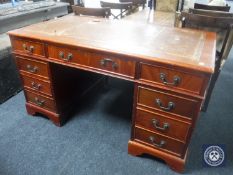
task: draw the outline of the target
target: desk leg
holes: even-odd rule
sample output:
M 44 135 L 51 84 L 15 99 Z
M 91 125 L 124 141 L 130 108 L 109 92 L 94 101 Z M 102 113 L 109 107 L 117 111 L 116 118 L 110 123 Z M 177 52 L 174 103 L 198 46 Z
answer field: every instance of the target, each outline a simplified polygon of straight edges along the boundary
M 185 163 L 187 155 L 187 151 L 184 158 L 185 159 L 182 159 L 178 157 L 172 155 L 158 150 L 152 148 L 144 145 L 137 142 L 133 141 L 130 140 L 128 143 L 128 153 L 134 156 L 139 156 L 143 154 L 148 154 L 159 158 L 165 161 L 168 166 L 173 170 L 177 172 L 181 173 L 184 171 Z

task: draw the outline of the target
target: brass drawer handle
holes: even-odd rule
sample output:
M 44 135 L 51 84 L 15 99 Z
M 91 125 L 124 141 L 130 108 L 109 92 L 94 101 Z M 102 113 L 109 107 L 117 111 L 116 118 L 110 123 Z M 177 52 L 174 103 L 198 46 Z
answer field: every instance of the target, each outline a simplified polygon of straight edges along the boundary
M 159 123 L 159 121 L 155 119 L 152 119 L 152 123 L 154 127 L 158 130 L 165 131 L 170 127 L 170 124 L 168 123 L 164 123 L 162 128 L 161 126 L 160 128 Z
M 30 65 L 28 65 L 26 66 L 27 70 L 28 71 L 32 73 L 37 73 L 38 69 L 38 67 L 34 66 L 34 67 Z
M 108 62 L 112 64 L 112 68 L 115 69 L 117 69 L 118 65 L 115 61 L 109 58 L 105 58 L 100 60 L 100 65 L 102 66 L 106 66 Z
M 22 46 L 25 51 L 27 51 L 27 48 L 26 44 L 23 44 Z
M 173 78 L 173 82 L 171 83 L 168 82 L 166 76 L 166 74 L 164 73 L 160 73 L 160 79 L 162 80 L 163 84 L 168 85 L 176 86 L 179 85 L 180 81 L 181 83 L 181 78 L 178 76 L 174 76 Z
M 60 51 L 59 54 L 59 58 L 64 59 L 65 56 L 64 52 Z
M 23 48 L 26 52 L 33 53 L 34 50 L 34 46 L 30 46 L 29 49 L 26 44 L 23 44 Z
M 161 109 L 166 111 L 170 111 L 175 108 L 175 103 L 171 102 L 169 102 L 167 107 L 164 107 L 162 104 L 161 100 L 160 99 L 156 99 L 155 101 L 156 103 L 160 108 Z
M 73 58 L 73 54 L 72 53 L 68 53 L 67 57 L 65 59 L 65 55 L 64 52 L 60 51 L 59 53 L 59 57 L 63 60 L 65 61 L 69 61 Z
M 165 146 L 166 142 L 167 141 L 161 140 L 160 143 L 155 143 L 156 140 L 155 137 L 151 136 L 150 135 L 149 140 L 154 146 L 161 148 Z
M 40 84 L 38 84 L 34 82 L 31 83 L 33 89 L 38 90 L 40 90 L 42 85 Z
M 67 58 L 66 57 L 65 61 L 69 61 L 73 58 L 73 54 L 72 53 L 68 53 Z
M 29 48 L 29 52 L 32 53 L 33 53 L 34 49 L 34 46 L 30 46 Z
M 37 97 L 34 98 L 35 103 L 39 106 L 43 106 L 45 102 L 44 100 L 39 100 L 39 98 Z

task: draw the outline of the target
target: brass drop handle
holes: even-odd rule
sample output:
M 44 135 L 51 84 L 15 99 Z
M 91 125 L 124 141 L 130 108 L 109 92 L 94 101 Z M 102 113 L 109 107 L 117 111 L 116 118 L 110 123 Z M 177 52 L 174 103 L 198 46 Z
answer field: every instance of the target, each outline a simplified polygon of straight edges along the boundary
M 156 140 L 154 136 L 150 136 L 149 139 L 150 142 L 155 146 L 161 148 L 165 146 L 166 142 L 163 140 L 162 139 L 159 143 L 155 143 Z
M 64 52 L 60 51 L 59 53 L 59 57 L 62 59 L 64 59 L 65 55 Z
M 29 49 L 26 44 L 23 44 L 23 46 L 24 50 L 30 53 L 33 53 L 34 49 L 34 46 L 30 46 Z
M 166 107 L 163 106 L 161 100 L 160 99 L 156 99 L 155 101 L 156 103 L 160 108 L 161 109 L 166 111 L 170 111 L 175 108 L 175 103 L 171 102 L 168 102 L 168 106 Z
M 73 58 L 73 54 L 72 53 L 68 53 L 67 57 L 65 59 L 65 55 L 64 52 L 60 51 L 59 53 L 59 57 L 63 60 L 65 61 L 69 61 Z
M 22 46 L 25 51 L 27 51 L 27 45 L 24 43 Z
M 165 131 L 170 127 L 169 123 L 165 123 L 164 122 L 163 127 L 160 127 L 159 125 L 159 121 L 155 119 L 152 119 L 152 123 L 154 127 L 158 130 Z
M 26 66 L 26 67 L 28 71 L 32 73 L 36 73 L 38 71 L 38 67 L 29 65 Z
M 166 74 L 164 73 L 160 73 L 160 79 L 161 79 L 163 84 L 168 85 L 176 86 L 179 85 L 180 81 L 181 83 L 181 78 L 178 76 L 174 76 L 173 78 L 173 82 L 171 83 L 170 84 L 167 80 Z
M 105 59 L 101 59 L 100 62 L 101 66 L 106 66 L 108 62 L 112 64 L 112 68 L 115 69 L 117 69 L 118 65 L 115 61 L 109 58 L 103 58 Z
M 39 98 L 37 97 L 34 98 L 35 103 L 39 106 L 43 106 L 45 102 L 44 100 L 39 100 Z
M 40 90 L 41 86 L 41 84 L 38 84 L 34 82 L 31 83 L 33 89 L 38 90 Z
M 34 46 L 30 46 L 29 48 L 29 52 L 32 53 L 33 53 L 34 49 Z
M 68 53 L 67 58 L 66 57 L 65 61 L 69 61 L 73 58 L 73 54 L 72 53 Z

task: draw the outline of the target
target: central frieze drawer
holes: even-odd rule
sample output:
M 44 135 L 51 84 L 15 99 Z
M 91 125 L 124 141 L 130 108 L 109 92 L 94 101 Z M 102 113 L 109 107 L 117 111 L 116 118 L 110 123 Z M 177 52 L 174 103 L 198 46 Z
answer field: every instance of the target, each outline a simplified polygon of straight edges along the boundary
M 197 114 L 197 111 L 199 111 L 201 102 L 193 99 L 186 98 L 179 96 L 163 92 L 162 91 L 145 88 L 139 86 L 138 89 L 138 103 L 139 105 L 158 110 L 172 114 L 174 114 L 190 118 L 194 118 Z
M 185 91 L 191 93 L 202 95 L 204 94 L 203 84 L 205 79 L 203 75 L 195 75 L 188 73 L 175 70 L 172 70 L 167 68 L 141 63 L 140 66 L 141 72 L 140 70 L 140 75 L 139 79 L 142 81 L 156 84 L 168 87 L 169 88 L 173 88 L 181 91 Z
M 49 76 L 48 69 L 48 64 L 45 62 L 37 61 L 29 59 L 27 59 L 20 57 L 16 57 L 18 68 L 20 71 L 32 74 L 33 75 L 39 76 L 45 78 L 49 79 L 48 78 Z
M 153 133 L 150 132 L 138 127 L 135 127 L 135 140 L 148 144 L 152 147 L 156 149 L 160 149 L 166 151 L 171 152 L 177 155 L 177 156 L 182 157 L 185 149 L 185 144 L 176 140 L 172 139 L 170 139 L 166 137 Z
M 43 56 L 43 57 L 45 56 L 44 45 L 43 43 L 37 42 L 33 42 L 25 40 L 16 39 L 12 39 L 12 46 L 14 51 L 20 53 L 31 55 L 39 56 Z
M 93 69 L 99 71 L 108 72 L 114 74 L 119 74 L 130 78 L 134 78 L 135 74 L 136 62 L 131 60 L 129 60 L 124 57 L 118 57 L 110 55 L 91 52 L 87 51 L 88 50 L 74 49 L 69 49 L 66 47 L 49 45 L 48 48 L 49 59 L 54 59 L 64 63 L 76 65 L 81 66 L 85 66 L 86 69 Z
M 137 109 L 136 113 L 135 122 L 136 126 L 139 126 L 147 129 L 153 132 L 155 132 L 174 138 L 179 140 L 185 142 L 190 128 L 192 124 L 178 120 L 176 120 L 170 117 L 164 116 L 160 114 L 157 113 L 147 112 L 141 109 Z

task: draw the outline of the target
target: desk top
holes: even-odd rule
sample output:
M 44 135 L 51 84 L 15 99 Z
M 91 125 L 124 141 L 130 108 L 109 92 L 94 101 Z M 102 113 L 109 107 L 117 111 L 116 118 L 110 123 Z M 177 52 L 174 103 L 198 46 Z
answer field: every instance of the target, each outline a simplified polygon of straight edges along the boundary
M 144 60 L 148 60 L 180 66 L 205 72 L 212 73 L 214 69 L 215 51 L 215 42 L 216 37 L 214 33 L 200 31 L 187 29 L 182 29 L 160 26 L 148 23 L 138 23 L 133 20 L 113 20 L 91 17 L 80 17 L 72 14 L 58 19 L 36 24 L 9 32 L 9 35 L 26 37 L 49 42 L 66 44 L 74 46 L 87 48 L 97 50 L 126 55 Z
M 143 10 L 142 10 L 127 16 L 122 19 L 125 20 L 129 20 L 137 22 L 147 23 L 150 24 L 154 24 L 162 26 L 170 27 L 174 27 L 175 15 L 175 13 L 173 12 L 169 12 L 157 11 L 151 10 L 147 8 Z

